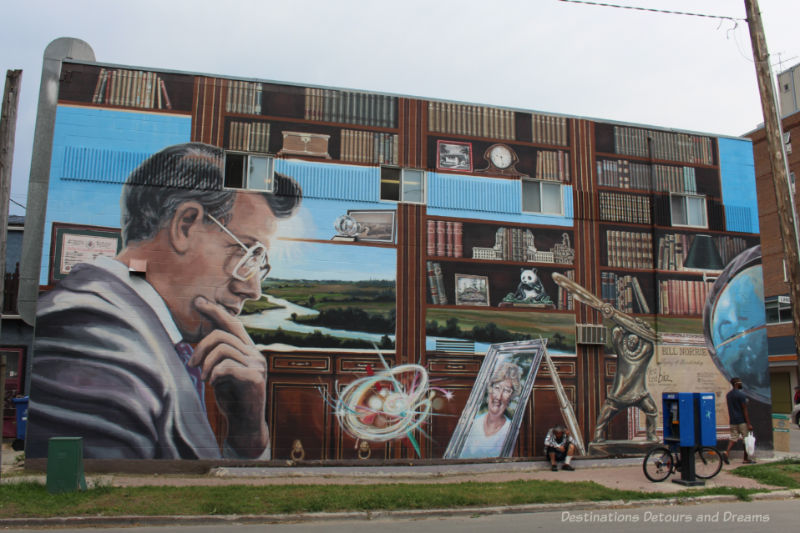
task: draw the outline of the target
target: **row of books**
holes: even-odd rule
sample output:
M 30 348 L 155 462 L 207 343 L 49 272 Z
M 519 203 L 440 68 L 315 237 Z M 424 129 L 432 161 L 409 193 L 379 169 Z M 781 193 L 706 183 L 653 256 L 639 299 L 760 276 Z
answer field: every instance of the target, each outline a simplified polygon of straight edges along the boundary
M 644 157 L 651 157 L 655 159 L 677 161 L 689 163 L 712 165 L 714 160 L 713 145 L 710 137 L 700 136 L 674 132 L 668 132 L 620 126 L 614 126 L 615 153 Z
M 569 290 L 565 289 L 559 285 L 557 291 L 556 305 L 559 310 L 574 310 L 574 299 L 572 294 Z M 575 279 L 575 270 L 568 270 L 562 274 L 573 282 Z
M 537 157 L 535 177 L 540 180 L 555 181 L 569 183 L 570 179 L 569 164 L 569 153 L 560 151 L 538 151 Z
M 433 132 L 499 139 L 515 139 L 515 113 L 510 110 L 480 106 L 442 102 L 428 102 L 428 129 Z
M 748 243 L 744 238 L 725 235 L 721 235 L 719 236 L 714 236 L 714 243 L 720 254 L 723 264 L 726 265 L 738 255 L 750 247 Z
M 385 95 L 328 89 L 305 88 L 305 119 L 310 120 L 364 125 L 378 127 L 397 128 L 397 98 Z
M 597 160 L 597 167 L 598 185 L 618 188 L 692 193 L 697 193 L 696 176 L 695 169 L 691 167 L 682 167 L 667 165 L 652 165 L 624 160 Z
M 600 212 L 600 216 L 603 221 L 636 223 L 643 224 L 651 224 L 651 204 L 649 196 L 631 195 L 603 192 L 599 192 Z
M 653 242 L 651 233 L 647 233 L 616 230 L 606 230 L 607 254 L 607 266 L 620 268 L 653 269 Z
M 431 303 L 434 305 L 448 305 L 448 299 L 446 294 L 443 280 L 443 276 L 440 264 L 437 262 L 427 261 L 427 276 Z
M 249 122 L 231 121 L 229 124 L 229 130 L 228 147 L 233 150 L 237 150 L 264 153 L 268 152 L 270 124 L 266 122 Z
M 663 280 L 659 282 L 659 306 L 661 314 L 678 315 L 701 315 L 710 289 L 714 282 L 705 282 L 701 280 L 682 280 L 674 279 L 672 280 Z
M 673 234 L 666 234 L 658 238 L 657 263 L 657 269 L 662 270 L 683 270 L 683 264 L 689 249 L 690 243 L 693 236 L 688 234 L 677 233 Z
M 646 299 L 638 278 L 633 275 L 619 275 L 613 272 L 601 272 L 601 296 L 604 301 L 615 307 L 619 310 L 626 313 L 636 313 L 651 314 L 650 307 Z
M 377 132 L 350 130 L 342 130 L 340 160 L 361 163 L 389 164 L 394 165 L 398 164 L 399 139 L 397 134 Z
M 536 114 L 532 114 L 532 141 L 536 143 L 565 146 L 568 146 L 568 125 L 567 118 L 549 115 Z
M 427 220 L 427 253 L 429 256 L 452 257 L 463 258 L 463 223 L 453 221 Z
M 157 74 L 153 72 L 118 69 L 111 70 L 101 67 L 92 99 L 92 103 L 123 106 L 147 109 L 172 109 L 172 105 L 163 79 Z
M 262 107 L 262 84 L 258 82 L 251 82 L 235 80 L 228 80 L 225 112 L 247 114 L 260 114 Z
M 676 233 L 662 235 L 658 241 L 656 268 L 662 270 L 684 270 L 684 263 L 694 238 L 693 234 Z M 725 235 L 718 235 L 713 237 L 713 243 L 718 252 L 724 266 L 739 254 L 748 248 L 748 243 L 744 238 Z

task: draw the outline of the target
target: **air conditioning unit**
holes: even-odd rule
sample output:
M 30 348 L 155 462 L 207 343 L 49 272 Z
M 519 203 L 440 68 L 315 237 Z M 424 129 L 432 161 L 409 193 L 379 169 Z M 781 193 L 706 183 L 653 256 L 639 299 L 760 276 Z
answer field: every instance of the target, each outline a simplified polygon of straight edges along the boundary
M 578 344 L 603 345 L 606 343 L 607 335 L 607 330 L 605 326 L 593 324 L 576 324 L 576 339 Z

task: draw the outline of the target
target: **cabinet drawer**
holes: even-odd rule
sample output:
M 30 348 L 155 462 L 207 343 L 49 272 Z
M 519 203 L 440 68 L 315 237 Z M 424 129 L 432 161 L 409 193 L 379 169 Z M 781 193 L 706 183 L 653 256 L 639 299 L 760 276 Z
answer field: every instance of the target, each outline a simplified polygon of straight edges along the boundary
M 363 358 L 343 357 L 337 359 L 337 373 L 350 374 L 367 374 L 367 367 L 370 366 L 376 372 L 385 370 L 382 362 L 376 358 Z M 390 368 L 394 366 L 394 361 L 389 358 L 385 358 L 386 362 Z
M 279 372 L 319 373 L 330 373 L 331 369 L 330 358 L 326 357 L 283 356 L 279 355 L 270 358 L 270 371 Z
M 481 363 L 480 361 L 460 359 L 429 359 L 428 364 L 431 374 L 437 374 L 458 375 L 465 374 L 474 375 L 478 373 Z
M 564 362 L 554 361 L 554 365 L 559 375 L 563 377 L 575 377 L 575 363 L 571 362 Z M 549 368 L 547 364 L 543 361 L 540 365 L 538 373 L 541 375 L 549 375 Z

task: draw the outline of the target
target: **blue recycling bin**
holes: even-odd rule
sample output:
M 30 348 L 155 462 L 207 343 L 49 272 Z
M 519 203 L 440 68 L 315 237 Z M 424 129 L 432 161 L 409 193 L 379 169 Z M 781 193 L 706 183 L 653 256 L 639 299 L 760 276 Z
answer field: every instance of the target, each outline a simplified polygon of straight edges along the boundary
M 28 419 L 27 414 L 29 399 L 28 395 L 23 397 L 11 399 L 15 405 L 16 415 L 16 438 L 20 440 L 25 440 L 27 420 Z

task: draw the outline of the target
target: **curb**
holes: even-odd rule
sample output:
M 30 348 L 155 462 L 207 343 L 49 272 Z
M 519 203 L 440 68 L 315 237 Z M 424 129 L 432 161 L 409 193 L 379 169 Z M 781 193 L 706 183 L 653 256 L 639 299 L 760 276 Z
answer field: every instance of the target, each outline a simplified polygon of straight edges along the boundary
M 82 517 L 25 518 L 0 519 L 0 528 L 27 527 L 167 526 L 176 524 L 187 525 L 219 525 L 256 524 L 389 519 L 414 519 L 530 513 L 577 510 L 618 509 L 628 509 L 656 505 L 692 505 L 710 503 L 721 503 L 741 501 L 735 495 L 710 495 L 693 497 L 659 498 L 633 501 L 615 500 L 600 502 L 576 502 L 516 505 L 508 506 L 418 510 L 330 512 L 312 513 L 249 515 L 215 515 L 129 516 L 107 517 L 98 516 Z M 750 499 L 761 501 L 800 498 L 800 488 L 752 494 Z

